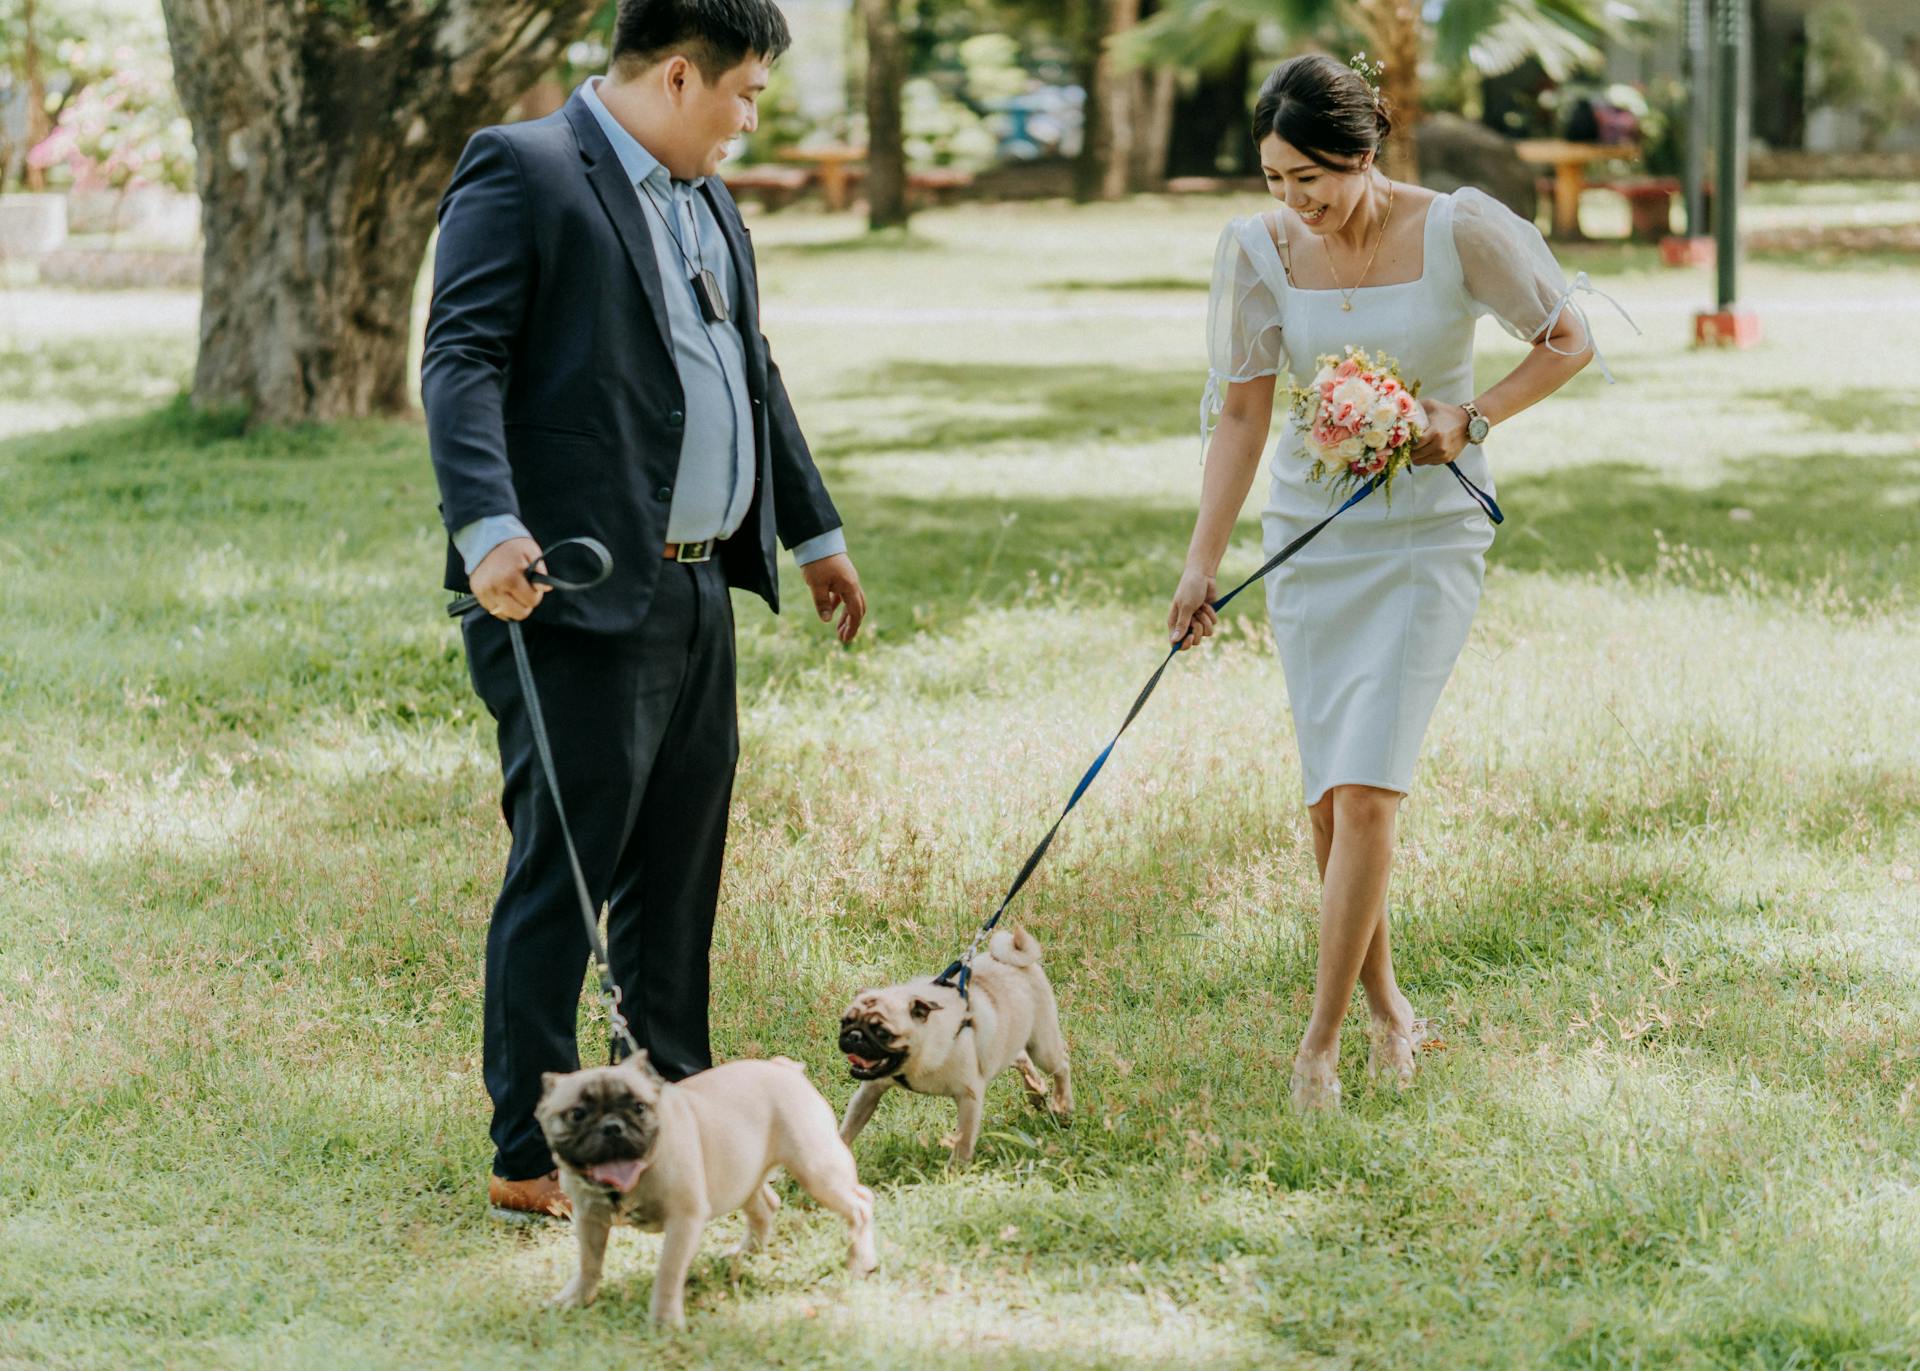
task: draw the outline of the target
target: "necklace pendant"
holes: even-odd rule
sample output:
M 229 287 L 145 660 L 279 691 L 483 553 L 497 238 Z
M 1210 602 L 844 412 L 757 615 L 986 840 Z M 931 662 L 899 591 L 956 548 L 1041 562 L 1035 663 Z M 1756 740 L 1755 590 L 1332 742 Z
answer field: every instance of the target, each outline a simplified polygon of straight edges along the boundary
M 1353 307 L 1351 300 L 1344 300 L 1342 304 L 1343 312 L 1351 312 Z

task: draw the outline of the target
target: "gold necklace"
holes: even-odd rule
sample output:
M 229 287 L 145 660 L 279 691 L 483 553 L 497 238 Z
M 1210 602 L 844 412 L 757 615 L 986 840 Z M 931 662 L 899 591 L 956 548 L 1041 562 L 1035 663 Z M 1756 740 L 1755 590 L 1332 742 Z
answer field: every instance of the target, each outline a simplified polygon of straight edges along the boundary
M 1342 310 L 1351 313 L 1354 294 L 1361 286 L 1370 272 L 1384 238 L 1393 208 L 1395 194 L 1392 181 L 1388 180 L 1389 195 L 1380 230 L 1368 259 L 1354 287 L 1347 288 L 1340 285 L 1330 248 L 1322 244 L 1328 259 L 1330 275 L 1343 296 Z

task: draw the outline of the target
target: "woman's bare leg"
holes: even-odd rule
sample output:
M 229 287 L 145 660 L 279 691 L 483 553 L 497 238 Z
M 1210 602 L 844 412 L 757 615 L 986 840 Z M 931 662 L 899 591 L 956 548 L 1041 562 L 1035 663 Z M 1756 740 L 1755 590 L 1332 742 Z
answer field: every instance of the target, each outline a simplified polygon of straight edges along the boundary
M 1367 996 L 1369 1011 L 1376 1034 L 1384 1031 L 1409 1033 L 1412 1021 L 1412 1007 L 1397 985 L 1391 956 L 1387 902 L 1383 894 L 1379 908 L 1376 926 L 1360 970 L 1359 981 Z M 1317 868 L 1324 883 L 1336 827 L 1334 796 L 1330 792 L 1309 809 Z
M 1337 1065 L 1339 1034 L 1351 997 L 1377 937 L 1383 938 L 1382 921 L 1400 793 L 1367 786 L 1347 785 L 1331 790 L 1333 823 L 1324 863 L 1318 966 L 1313 1010 L 1295 1059 L 1295 1098 L 1305 1107 L 1325 1107 L 1337 1102 Z M 1383 940 L 1375 981 L 1383 973 L 1390 979 L 1390 952 Z M 1317 857 L 1324 823 L 1315 822 Z

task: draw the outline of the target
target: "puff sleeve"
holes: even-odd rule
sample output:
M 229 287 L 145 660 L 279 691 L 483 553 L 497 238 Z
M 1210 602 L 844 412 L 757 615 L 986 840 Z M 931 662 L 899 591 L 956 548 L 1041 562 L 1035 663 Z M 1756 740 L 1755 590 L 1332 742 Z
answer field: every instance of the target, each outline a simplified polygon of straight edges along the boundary
M 1454 193 L 1453 234 L 1465 291 L 1477 315 L 1491 315 L 1514 337 L 1528 343 L 1543 342 L 1550 351 L 1572 356 L 1591 347 L 1605 377 L 1614 381 L 1594 338 L 1588 317 L 1573 297 L 1582 292 L 1606 299 L 1639 332 L 1618 301 L 1593 287 L 1586 272 L 1579 272 L 1570 285 L 1538 228 L 1483 192 L 1468 187 Z M 1579 324 L 1580 340 L 1572 349 L 1556 347 L 1550 335 L 1565 313 L 1570 313 Z
M 1200 406 L 1202 456 L 1223 407 L 1226 385 L 1276 375 L 1287 366 L 1280 321 L 1280 307 L 1273 285 L 1258 265 L 1253 252 L 1260 245 L 1250 235 L 1266 233 L 1257 218 L 1239 218 L 1228 224 L 1218 240 L 1210 291 L 1207 324 L 1209 376 Z

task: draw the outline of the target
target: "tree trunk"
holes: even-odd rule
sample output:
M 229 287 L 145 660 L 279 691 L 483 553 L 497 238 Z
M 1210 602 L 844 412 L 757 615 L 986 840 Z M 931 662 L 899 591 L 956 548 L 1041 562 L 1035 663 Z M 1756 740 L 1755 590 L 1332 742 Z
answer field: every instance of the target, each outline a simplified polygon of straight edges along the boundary
M 1257 156 L 1250 134 L 1250 89 L 1253 51 L 1250 40 L 1225 70 L 1214 74 L 1201 73 L 1192 91 L 1177 95 L 1171 121 L 1170 142 L 1166 171 L 1169 176 L 1220 176 L 1223 154 L 1231 157 L 1231 172 L 1241 174 L 1257 172 Z
M 907 55 L 899 20 L 899 0 L 861 0 L 867 43 L 866 107 L 868 128 L 867 187 L 870 229 L 875 230 L 904 226 L 908 223 L 907 176 L 903 123 L 902 92 L 907 76 Z
M 1128 188 L 1135 192 L 1157 192 L 1163 188 L 1166 180 L 1178 73 L 1169 67 L 1140 73 L 1136 130 L 1129 167 Z
M 178 92 L 194 130 L 205 239 L 200 340 L 192 400 L 201 409 L 244 409 L 255 422 L 282 424 L 398 412 L 408 406 L 407 357 L 414 290 L 441 193 L 469 133 L 498 118 L 585 28 L 599 0 L 450 0 L 418 10 L 260 0 L 163 0 Z
M 1120 199 L 1130 190 L 1140 142 L 1149 131 L 1145 128 L 1147 71 L 1120 69 L 1111 48 L 1113 38 L 1134 26 L 1140 18 L 1141 0 L 1105 0 L 1096 78 L 1100 96 L 1105 137 L 1102 159 L 1099 199 Z
M 1108 64 L 1103 59 L 1109 0 L 1071 0 L 1072 10 L 1068 25 L 1076 81 L 1084 92 L 1082 145 L 1074 164 L 1073 195 L 1082 204 L 1100 197 L 1111 155 L 1110 117 L 1106 105 L 1105 83 Z
M 51 122 L 46 109 L 46 90 L 40 62 L 40 51 L 35 26 L 35 0 L 22 0 L 22 47 L 27 109 L 25 146 L 30 151 L 51 134 Z M 32 193 L 46 189 L 46 169 L 30 164 L 24 165 L 23 187 Z
M 1394 180 L 1418 183 L 1419 165 L 1415 131 L 1422 115 L 1419 67 L 1424 29 L 1417 0 L 1357 0 L 1354 14 L 1367 38 L 1369 60 L 1386 65 L 1380 83 L 1394 119 L 1395 131 L 1382 150 L 1380 159 L 1383 171 Z

